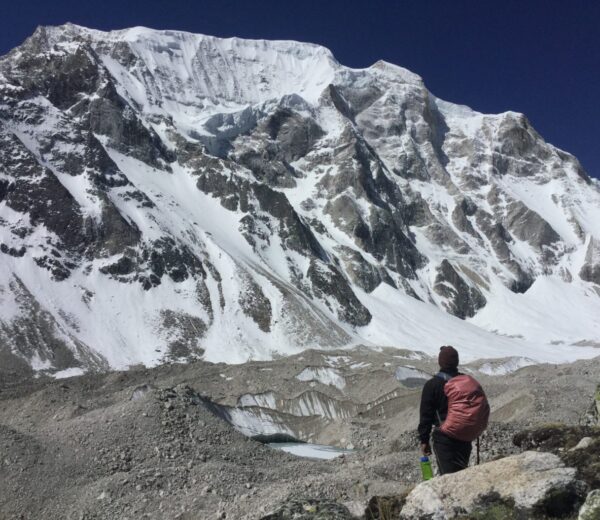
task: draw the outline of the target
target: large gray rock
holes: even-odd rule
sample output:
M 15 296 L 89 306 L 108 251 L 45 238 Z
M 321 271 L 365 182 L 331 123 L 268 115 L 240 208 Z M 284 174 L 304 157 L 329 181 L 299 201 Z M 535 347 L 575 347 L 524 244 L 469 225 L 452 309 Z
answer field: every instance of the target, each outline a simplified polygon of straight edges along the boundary
M 578 516 L 578 520 L 600 520 L 600 490 L 592 490 L 588 495 L 584 504 L 580 510 Z
M 414 520 L 421 519 L 438 520 L 456 518 L 466 514 L 482 512 L 494 506 L 509 507 L 517 511 L 525 518 L 541 517 L 545 515 L 560 516 L 575 512 L 585 496 L 586 485 L 577 480 L 575 468 L 567 468 L 558 456 L 548 453 L 529 451 L 470 468 L 455 474 L 445 475 L 419 484 L 408 496 L 400 518 Z

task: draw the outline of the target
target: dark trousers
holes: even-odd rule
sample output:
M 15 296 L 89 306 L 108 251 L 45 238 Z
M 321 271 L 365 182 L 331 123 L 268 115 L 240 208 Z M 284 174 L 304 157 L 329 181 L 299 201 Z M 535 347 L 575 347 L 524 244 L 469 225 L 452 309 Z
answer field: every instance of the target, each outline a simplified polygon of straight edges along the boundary
M 438 467 L 441 475 L 449 473 L 453 473 L 459 471 L 468 467 L 472 446 L 471 442 L 466 442 L 451 438 L 447 436 L 437 429 L 432 432 L 433 447 L 433 451 L 436 457 Z

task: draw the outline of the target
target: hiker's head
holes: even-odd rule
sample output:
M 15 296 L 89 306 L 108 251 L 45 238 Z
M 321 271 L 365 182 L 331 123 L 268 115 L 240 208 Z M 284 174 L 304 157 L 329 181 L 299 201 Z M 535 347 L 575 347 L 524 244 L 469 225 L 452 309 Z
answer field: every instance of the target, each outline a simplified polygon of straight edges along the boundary
M 459 362 L 459 355 L 456 349 L 451 346 L 442 346 L 439 353 L 438 357 L 438 361 L 440 368 L 444 371 L 454 371 L 457 369 Z

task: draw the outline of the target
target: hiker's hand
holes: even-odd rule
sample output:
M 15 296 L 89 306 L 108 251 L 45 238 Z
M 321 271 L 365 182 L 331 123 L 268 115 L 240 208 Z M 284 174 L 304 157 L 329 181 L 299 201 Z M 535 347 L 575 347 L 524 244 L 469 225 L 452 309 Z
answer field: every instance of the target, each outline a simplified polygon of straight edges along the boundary
M 429 443 L 422 443 L 421 445 L 421 449 L 422 453 L 424 456 L 428 456 L 432 454 L 431 448 Z

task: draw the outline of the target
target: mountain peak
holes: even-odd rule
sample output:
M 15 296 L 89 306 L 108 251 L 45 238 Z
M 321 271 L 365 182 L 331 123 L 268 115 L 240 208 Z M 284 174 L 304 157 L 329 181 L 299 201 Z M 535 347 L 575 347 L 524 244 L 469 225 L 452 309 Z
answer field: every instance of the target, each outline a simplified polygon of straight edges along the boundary
M 407 83 L 411 83 L 423 86 L 423 80 L 420 76 L 401 66 L 382 60 L 379 60 L 373 64 L 369 69 L 380 71 L 395 76 L 396 78 L 400 78 Z
M 102 40 L 106 42 L 112 42 L 121 41 L 133 43 L 144 43 L 149 42 L 157 45 L 170 44 L 175 47 L 179 42 L 196 45 L 203 41 L 208 41 L 225 49 L 232 48 L 241 49 L 245 48 L 264 49 L 270 48 L 283 53 L 287 52 L 301 56 L 323 56 L 335 63 L 336 61 L 329 49 L 320 45 L 311 43 L 291 40 L 277 40 L 251 39 L 235 37 L 220 37 L 178 30 L 162 29 L 157 29 L 141 26 L 105 31 L 89 28 L 68 22 L 62 25 L 54 26 L 38 26 L 34 34 L 42 33 L 50 37 L 53 42 L 59 42 L 71 38 L 81 37 L 94 40 Z
M 600 240 L 600 189 L 584 175 L 576 159 L 545 142 L 521 114 L 485 115 L 431 96 L 418 75 L 382 60 L 363 70 L 344 67 L 322 46 L 288 41 L 245 40 L 139 27 L 105 32 L 68 24 L 38 29 L 26 43 L 0 60 L 0 261 L 0 354 L 39 370 L 124 368 L 131 364 L 195 358 L 234 362 L 295 352 L 308 347 L 335 347 L 361 343 L 373 346 L 390 345 L 435 352 L 441 344 L 456 344 L 464 358 L 505 356 L 525 352 L 533 360 L 555 361 L 593 356 L 600 341 L 600 269 L 596 245 Z
M 308 99 L 315 100 L 333 79 L 340 66 L 327 48 L 318 45 L 293 41 L 275 41 L 217 37 L 172 30 L 159 30 L 142 27 L 136 27 L 106 32 L 90 29 L 72 24 L 66 24 L 58 27 L 40 27 L 36 33 L 38 38 L 43 38 L 49 48 L 55 45 L 68 45 L 82 41 L 92 46 L 102 58 L 105 65 L 115 73 L 129 74 L 125 67 L 117 71 L 122 65 L 119 61 L 124 51 L 123 45 L 127 46 L 127 54 L 152 76 L 155 87 L 164 95 L 173 100 L 180 100 L 188 104 L 196 104 L 198 99 L 226 100 L 240 105 L 261 102 L 291 94 L 299 94 Z

